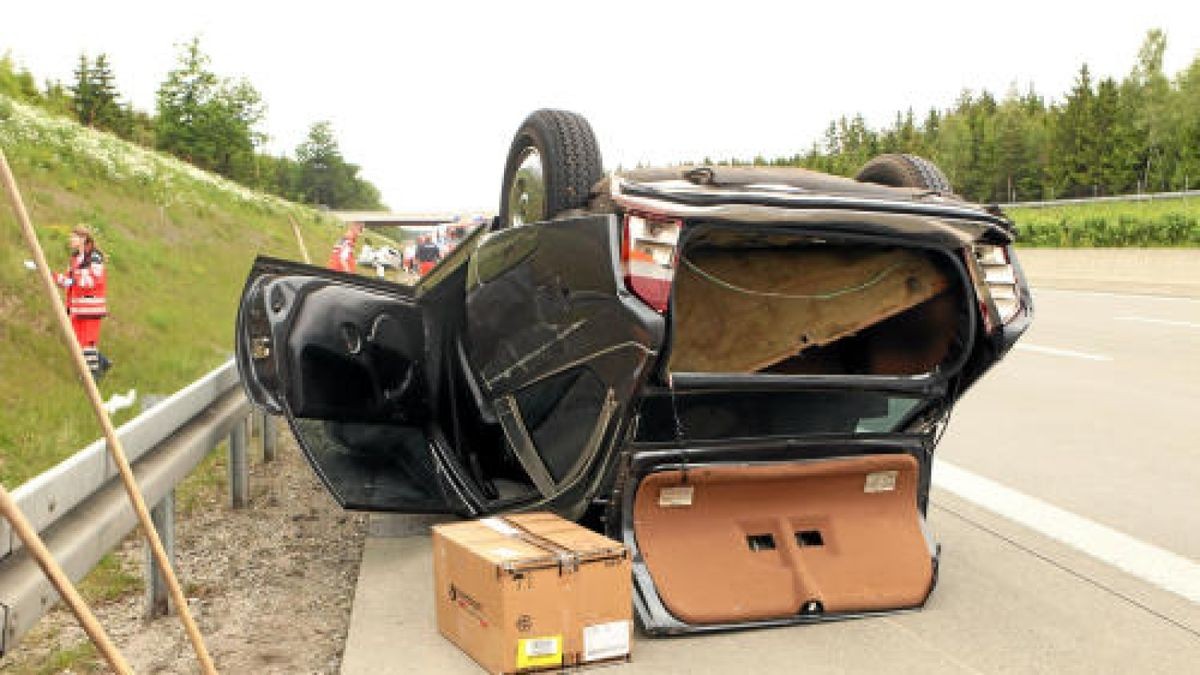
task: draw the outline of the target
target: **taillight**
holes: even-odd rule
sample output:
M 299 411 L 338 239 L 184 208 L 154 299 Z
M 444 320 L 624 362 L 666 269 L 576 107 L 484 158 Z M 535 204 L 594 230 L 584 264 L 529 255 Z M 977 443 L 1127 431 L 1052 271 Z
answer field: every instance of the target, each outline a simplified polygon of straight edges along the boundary
M 975 255 L 984 276 L 983 281 L 996 307 L 1001 325 L 1007 323 L 1015 317 L 1020 307 L 1020 298 L 1015 269 L 1010 262 L 1006 248 L 1002 246 L 984 245 L 976 245 L 974 249 Z
M 677 244 L 682 228 L 682 221 L 673 219 L 663 219 L 631 214 L 624 217 L 621 247 L 621 264 L 626 286 L 633 293 L 660 313 L 665 312 L 669 303 L 671 287 L 677 261 Z

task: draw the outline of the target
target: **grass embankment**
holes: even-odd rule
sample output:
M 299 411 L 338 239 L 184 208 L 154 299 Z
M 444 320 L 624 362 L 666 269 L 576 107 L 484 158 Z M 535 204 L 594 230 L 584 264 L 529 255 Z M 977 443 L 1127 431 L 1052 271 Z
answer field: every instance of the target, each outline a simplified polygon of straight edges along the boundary
M 1007 213 L 1017 225 L 1019 246 L 1035 247 L 1200 247 L 1200 198 L 1152 200 L 1076 204 L 1039 208 L 1011 208 Z
M 16 176 L 51 266 L 66 268 L 68 231 L 78 222 L 93 226 L 108 260 L 110 317 L 103 324 L 100 347 L 116 364 L 100 385 L 104 397 L 136 388 L 140 395 L 173 393 L 231 356 L 237 301 L 251 261 L 259 253 L 300 260 L 299 249 L 287 218 L 290 213 L 298 221 L 315 264 L 322 264 L 342 230 L 336 221 L 313 210 L 253 192 L 182 163 L 0 97 L 0 143 Z M 0 481 L 10 488 L 46 469 L 102 435 L 71 369 L 37 276 L 22 265 L 30 255 L 6 197 L 0 200 L 0 317 Z M 118 424 L 136 415 L 136 408 L 118 413 Z

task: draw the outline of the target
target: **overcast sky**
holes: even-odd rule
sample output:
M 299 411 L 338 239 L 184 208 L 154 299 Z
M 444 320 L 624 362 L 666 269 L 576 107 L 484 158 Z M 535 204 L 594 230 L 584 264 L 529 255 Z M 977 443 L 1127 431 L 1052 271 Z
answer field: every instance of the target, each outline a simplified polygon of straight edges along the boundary
M 216 74 L 247 79 L 264 95 L 270 152 L 292 154 L 314 121 L 330 120 L 343 151 L 395 211 L 496 209 L 504 159 L 513 133 L 527 113 L 544 106 L 578 111 L 592 121 L 607 167 L 717 157 L 791 154 L 808 148 L 834 117 L 862 112 L 874 127 L 890 122 L 896 110 L 950 106 L 963 88 L 1005 93 L 1013 83 L 1054 98 L 1066 91 L 1084 61 L 1097 77 L 1127 75 L 1148 28 L 1167 31 L 1166 71 L 1173 76 L 1200 53 L 1200 3 L 1195 0 L 1060 3 L 1046 0 L 885 2 L 632 2 L 438 1 L 411 3 L 220 0 L 183 3 L 121 0 L 82 3 L 6 1 L 0 21 L 0 48 L 39 77 L 70 82 L 80 52 L 109 54 L 120 91 L 139 109 L 153 112 L 155 90 L 178 60 L 178 45 L 198 35 Z

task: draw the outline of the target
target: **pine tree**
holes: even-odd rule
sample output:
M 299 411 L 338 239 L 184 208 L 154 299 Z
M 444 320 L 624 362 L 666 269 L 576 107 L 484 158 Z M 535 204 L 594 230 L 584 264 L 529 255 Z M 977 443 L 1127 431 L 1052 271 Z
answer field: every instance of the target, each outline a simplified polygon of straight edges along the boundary
M 333 207 L 337 205 L 344 191 L 344 161 L 333 133 L 331 124 L 327 121 L 320 121 L 312 125 L 306 138 L 296 150 L 296 159 L 300 167 L 298 187 L 306 202 Z
M 157 115 L 155 123 L 155 140 L 158 147 L 201 167 L 243 182 L 251 182 L 254 172 L 254 149 L 264 138 L 254 129 L 264 115 L 261 96 L 248 82 L 224 80 L 208 70 L 209 59 L 200 49 L 198 38 L 182 46 L 177 67 L 169 72 L 157 95 Z
M 1102 192 L 1108 194 L 1120 194 L 1126 192 L 1136 183 L 1135 164 L 1135 152 L 1127 119 L 1124 114 L 1118 84 L 1111 78 L 1106 78 L 1098 84 L 1093 114 L 1095 136 L 1088 157 L 1084 160 L 1091 164 L 1093 184 L 1100 186 Z
M 1018 200 L 1017 194 L 1023 191 L 1026 175 L 1033 164 L 1030 157 L 1030 148 L 1026 145 L 1028 116 L 1014 86 L 998 108 L 996 118 L 996 167 L 992 172 L 994 179 L 993 192 L 997 201 L 1007 202 Z
M 1091 152 L 1090 145 L 1093 141 L 1092 119 L 1094 95 L 1089 68 L 1084 64 L 1080 70 L 1073 88 L 1066 98 L 1065 105 L 1055 110 L 1055 131 L 1053 141 L 1053 160 L 1050 168 L 1055 194 L 1061 197 L 1086 195 L 1091 186 L 1089 167 L 1084 163 Z
M 830 123 L 821 137 L 806 152 L 764 160 L 775 166 L 802 166 L 831 173 L 852 174 L 869 158 L 881 152 L 908 152 L 925 156 L 939 164 L 959 193 L 975 201 L 1048 199 L 1104 193 L 1121 194 L 1139 190 L 1200 188 L 1200 56 L 1172 81 L 1161 70 L 1167 39 L 1161 30 L 1148 31 L 1130 74 L 1119 84 L 1110 77 L 1095 81 L 1087 64 L 1081 66 L 1073 85 L 1060 102 L 1051 105 L 1030 86 L 1022 95 L 1014 85 L 1000 102 L 988 92 L 963 91 L 951 108 L 941 111 L 932 107 L 918 127 L 911 111 L 896 114 L 892 123 L 878 132 L 865 124 L 861 115 L 842 116 Z M 721 164 L 743 163 L 735 157 Z
M 1200 56 L 1196 56 L 1189 68 L 1177 77 L 1175 85 L 1175 95 L 1172 102 L 1174 124 L 1172 145 L 1180 150 L 1179 161 L 1172 179 L 1174 186 L 1178 189 L 1195 189 L 1200 186 Z
M 76 118 L 82 124 L 89 126 L 94 126 L 96 109 L 96 88 L 92 79 L 93 71 L 86 53 L 81 53 L 78 64 L 74 72 L 75 82 L 69 89 L 74 101 L 73 107 Z
M 346 162 L 338 146 L 331 124 L 327 121 L 321 121 L 312 125 L 306 138 L 296 149 L 297 177 L 296 189 L 301 199 L 308 203 L 323 205 L 337 209 L 366 209 L 381 208 L 380 195 L 376 187 L 359 177 L 360 167 Z
M 157 91 L 156 141 L 158 148 L 202 166 L 207 165 L 211 152 L 202 139 L 199 127 L 204 123 L 204 107 L 208 105 L 214 96 L 218 82 L 216 76 L 207 70 L 208 57 L 200 51 L 198 39 L 194 39 L 184 46 L 177 67 L 169 72 L 167 78 Z
M 95 127 L 115 132 L 124 137 L 128 137 L 130 130 L 130 122 L 118 99 L 119 95 L 107 54 L 101 53 L 94 62 L 89 79 L 93 90 L 93 122 Z
M 1159 28 L 1149 31 L 1139 51 L 1135 66 L 1127 79 L 1122 84 L 1122 95 L 1128 97 L 1133 119 L 1133 133 L 1141 147 L 1139 152 L 1140 182 L 1146 191 L 1157 191 L 1166 187 L 1166 179 L 1170 175 L 1168 103 L 1171 93 L 1170 83 L 1162 71 L 1162 62 L 1166 44 L 1165 34 Z

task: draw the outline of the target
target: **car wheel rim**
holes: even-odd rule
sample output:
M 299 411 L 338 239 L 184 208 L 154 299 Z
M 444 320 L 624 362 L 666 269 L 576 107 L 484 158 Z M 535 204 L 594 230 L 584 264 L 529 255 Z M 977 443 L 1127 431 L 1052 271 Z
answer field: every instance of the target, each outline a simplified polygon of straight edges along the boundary
M 511 226 L 519 226 L 545 219 L 545 206 L 546 194 L 543 165 L 541 155 L 535 147 L 528 147 L 523 152 L 509 190 L 510 222 Z

